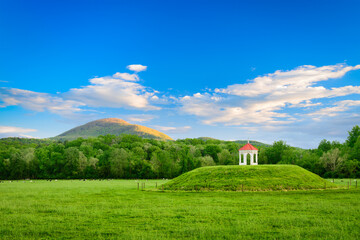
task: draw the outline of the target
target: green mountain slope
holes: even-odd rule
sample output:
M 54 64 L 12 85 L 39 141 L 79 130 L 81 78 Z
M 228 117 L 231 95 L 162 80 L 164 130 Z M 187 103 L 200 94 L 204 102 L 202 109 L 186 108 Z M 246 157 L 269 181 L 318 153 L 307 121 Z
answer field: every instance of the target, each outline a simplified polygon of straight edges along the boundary
M 226 191 L 261 191 L 284 190 L 313 189 L 322 189 L 326 186 L 328 188 L 332 188 L 336 187 L 334 184 L 323 179 L 319 176 L 304 169 L 298 166 L 292 165 L 257 165 L 255 166 L 219 166 L 203 167 L 195 169 L 169 181 L 168 183 L 164 184 L 164 189 L 169 190 L 181 190 Z
M 80 137 L 84 138 L 93 137 L 110 134 L 114 135 L 129 134 L 135 135 L 146 138 L 165 140 L 173 140 L 169 136 L 154 129 L 149 128 L 141 125 L 131 124 L 123 120 L 115 118 L 109 118 L 105 119 L 102 119 L 90 122 L 86 124 L 76 127 L 57 136 L 53 139 L 66 140 L 72 140 Z

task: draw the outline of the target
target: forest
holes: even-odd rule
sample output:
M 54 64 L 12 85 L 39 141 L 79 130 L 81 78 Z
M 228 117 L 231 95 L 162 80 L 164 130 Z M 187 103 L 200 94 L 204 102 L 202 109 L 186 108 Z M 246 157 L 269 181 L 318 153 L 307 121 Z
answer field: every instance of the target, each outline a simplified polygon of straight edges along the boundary
M 101 178 L 148 179 L 173 178 L 183 173 L 202 166 L 223 165 L 237 165 L 239 160 L 238 149 L 243 145 L 235 142 L 212 139 L 184 139 L 173 141 L 166 141 L 142 138 L 134 135 L 107 135 L 87 139 L 79 138 L 72 141 L 59 141 L 47 139 L 5 138 L 0 140 L 0 179 L 70 179 Z M 302 149 L 289 146 L 283 141 L 275 141 L 271 146 L 264 145 L 256 146 L 259 150 L 259 164 L 295 164 L 326 178 L 360 178 L 360 127 L 356 125 L 348 133 L 347 140 L 343 143 L 335 141 L 322 140 L 316 149 Z

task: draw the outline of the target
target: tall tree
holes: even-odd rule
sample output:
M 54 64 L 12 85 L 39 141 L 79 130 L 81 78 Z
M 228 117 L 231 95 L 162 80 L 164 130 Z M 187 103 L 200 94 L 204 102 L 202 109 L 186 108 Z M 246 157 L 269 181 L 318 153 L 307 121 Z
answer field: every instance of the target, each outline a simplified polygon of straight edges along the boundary
M 360 127 L 357 125 L 353 127 L 351 131 L 347 132 L 349 133 L 349 135 L 346 142 L 348 146 L 352 148 L 355 144 L 357 140 L 360 135 Z
M 124 149 L 122 147 L 121 149 L 115 148 L 110 152 L 109 160 L 110 164 L 110 170 L 112 177 L 117 178 L 122 178 L 124 175 L 125 169 L 128 162 L 129 153 Z

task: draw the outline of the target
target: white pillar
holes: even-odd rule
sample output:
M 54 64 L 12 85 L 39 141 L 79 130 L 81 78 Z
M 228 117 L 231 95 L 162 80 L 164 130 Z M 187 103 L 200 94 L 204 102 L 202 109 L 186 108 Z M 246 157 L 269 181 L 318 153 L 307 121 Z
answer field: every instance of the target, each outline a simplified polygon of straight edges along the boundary
M 254 153 L 250 153 L 250 165 L 254 165 Z
M 243 153 L 239 152 L 239 165 L 246 165 L 247 164 L 246 161 L 246 155 Z

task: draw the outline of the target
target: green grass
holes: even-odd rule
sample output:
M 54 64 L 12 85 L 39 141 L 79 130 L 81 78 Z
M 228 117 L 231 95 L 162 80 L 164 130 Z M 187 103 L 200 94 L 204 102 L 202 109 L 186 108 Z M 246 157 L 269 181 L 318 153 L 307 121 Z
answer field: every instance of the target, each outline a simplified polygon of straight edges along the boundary
M 346 188 L 354 189 L 358 187 L 360 188 L 360 184 L 359 179 L 350 179 L 346 178 L 348 179 L 328 179 L 326 180 L 332 183 L 333 182 L 338 186 L 342 188 L 348 189 Z
M 0 239 L 360 239 L 360 191 L 356 189 L 256 192 L 184 192 L 138 191 L 136 180 L 87 181 L 71 180 L 63 180 L 54 182 L 36 181 L 0 182 Z M 166 181 L 152 180 L 146 182 L 146 189 L 150 190 Z
M 326 188 L 335 188 L 336 185 L 323 179 L 317 175 L 306 170 L 298 166 L 292 165 L 264 165 L 248 166 L 215 166 L 198 168 L 184 174 L 170 181 L 163 186 L 167 190 L 179 190 L 190 191 L 194 190 L 209 191 L 262 191 L 312 189 L 324 189 L 326 184 Z

